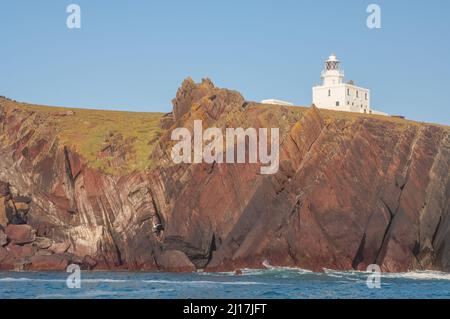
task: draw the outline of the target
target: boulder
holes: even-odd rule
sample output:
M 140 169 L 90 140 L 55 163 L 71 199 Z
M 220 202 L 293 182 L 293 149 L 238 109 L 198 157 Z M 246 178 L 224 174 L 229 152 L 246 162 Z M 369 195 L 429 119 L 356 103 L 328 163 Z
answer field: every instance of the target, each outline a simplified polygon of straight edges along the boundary
M 5 232 L 8 237 L 13 244 L 21 245 L 33 242 L 36 239 L 35 232 L 30 225 L 16 225 L 10 224 L 5 228 Z
M 166 271 L 189 272 L 196 271 L 196 268 L 184 252 L 177 250 L 167 250 L 160 255 L 158 259 L 158 263 L 161 268 Z
M 27 268 L 27 270 L 40 271 L 57 271 L 66 270 L 68 265 L 69 265 L 71 260 L 70 255 L 64 254 L 56 254 L 52 255 L 36 255 L 30 258 L 30 264 Z
M 66 252 L 70 248 L 71 244 L 68 242 L 61 242 L 57 243 L 53 243 L 48 249 L 54 253 L 57 254 L 62 254 Z
M 34 255 L 36 251 L 36 248 L 32 246 L 32 244 L 19 245 L 13 244 L 12 243 L 5 247 L 11 257 L 17 260 L 24 259 L 22 258 L 30 257 Z
M 54 242 L 50 239 L 45 237 L 36 237 L 36 238 L 33 244 L 34 244 L 34 246 L 40 249 L 48 249 L 53 243 Z
M 0 247 L 0 271 L 10 271 L 19 268 L 20 271 L 20 267 L 17 267 L 17 264 L 21 261 L 16 259 L 11 254 L 6 248 L 7 247 Z

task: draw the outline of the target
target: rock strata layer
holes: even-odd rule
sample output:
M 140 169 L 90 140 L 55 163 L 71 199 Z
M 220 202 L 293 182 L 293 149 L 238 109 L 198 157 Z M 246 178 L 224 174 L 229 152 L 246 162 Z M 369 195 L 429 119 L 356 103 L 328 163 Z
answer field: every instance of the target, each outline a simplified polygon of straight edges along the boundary
M 52 121 L 49 115 L 0 98 L 0 270 L 62 270 L 73 262 L 85 269 L 111 269 L 189 271 L 200 269 L 219 271 L 261 267 L 265 265 L 298 267 L 320 271 L 324 268 L 347 270 L 354 269 L 363 270 L 370 264 L 379 264 L 383 271 L 398 272 L 428 269 L 450 271 L 450 130 L 448 126 L 431 125 L 386 117 L 319 110 L 315 107 L 303 108 L 264 105 L 245 101 L 238 92 L 215 87 L 209 79 L 198 83 L 186 78 L 173 101 L 173 112 L 162 117 L 156 146 L 148 153 L 148 161 L 154 163 L 150 170 L 115 174 L 107 173 L 89 164 L 82 152 L 57 135 L 59 119 L 78 116 L 76 111 L 56 112 Z M 170 158 L 172 128 L 185 127 L 193 131 L 193 120 L 202 120 L 204 127 L 280 128 L 280 168 L 275 175 L 260 175 L 260 164 L 174 164 Z M 129 138 L 105 134 L 104 148 L 96 154 L 100 158 L 117 157 L 111 163 L 123 166 L 131 152 Z

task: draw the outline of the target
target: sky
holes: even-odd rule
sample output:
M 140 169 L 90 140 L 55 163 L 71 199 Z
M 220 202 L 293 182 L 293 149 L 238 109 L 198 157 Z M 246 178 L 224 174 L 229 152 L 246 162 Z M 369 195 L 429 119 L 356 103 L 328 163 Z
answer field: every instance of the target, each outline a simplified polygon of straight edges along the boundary
M 64 0 L 16 1 L 0 0 L 0 94 L 21 101 L 38 104 L 136 111 L 167 112 L 172 109 L 171 101 L 184 78 L 191 76 L 196 82 L 207 76 L 218 86 L 238 90 L 247 100 L 258 101 L 271 98 L 280 99 L 306 106 L 311 104 L 312 86 L 320 83 L 320 72 L 327 57 L 334 52 L 341 61 L 347 80 L 353 80 L 359 85 L 371 89 L 372 108 L 392 114 L 403 115 L 410 119 L 450 125 L 450 0 L 387 1 L 375 0 L 319 1 L 274 1 L 255 0 L 237 1 L 175 1 L 171 0 L 149 1 Z M 69 29 L 66 24 L 67 16 L 66 8 L 73 2 L 81 7 L 81 29 Z M 381 29 L 367 28 L 367 6 L 373 2 L 381 7 Z

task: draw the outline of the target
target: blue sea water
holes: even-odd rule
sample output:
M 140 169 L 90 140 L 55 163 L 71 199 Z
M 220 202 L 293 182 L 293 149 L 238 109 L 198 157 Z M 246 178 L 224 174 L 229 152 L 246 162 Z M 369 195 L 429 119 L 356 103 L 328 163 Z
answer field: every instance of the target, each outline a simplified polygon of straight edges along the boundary
M 277 268 L 262 270 L 244 270 L 242 276 L 231 273 L 182 273 L 108 272 L 81 272 L 81 288 L 69 289 L 66 283 L 68 273 L 45 272 L 0 272 L 0 299 L 15 298 L 167 298 L 292 298 L 298 299 L 309 298 L 442 298 L 450 299 L 450 274 L 446 273 L 425 271 L 399 274 L 381 274 L 381 288 L 368 289 L 367 282 L 368 273 L 360 272 L 346 272 L 327 270 L 322 274 L 299 269 Z

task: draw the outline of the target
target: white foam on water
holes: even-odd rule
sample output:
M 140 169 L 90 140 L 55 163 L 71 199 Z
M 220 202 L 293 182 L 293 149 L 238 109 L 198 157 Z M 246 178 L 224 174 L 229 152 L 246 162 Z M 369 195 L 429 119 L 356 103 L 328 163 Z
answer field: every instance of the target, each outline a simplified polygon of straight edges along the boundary
M 196 275 L 207 276 L 235 276 L 235 272 L 208 272 L 202 271 L 204 272 L 196 272 Z
M 397 273 L 382 273 L 381 276 L 387 278 L 401 278 L 417 280 L 450 280 L 450 273 L 441 272 L 437 271 L 413 271 L 415 272 Z
M 326 275 L 330 277 L 342 278 L 345 276 L 342 275 L 330 273 L 326 273 Z
M 100 290 L 91 290 L 89 291 L 82 291 L 84 292 L 80 295 L 83 297 L 96 297 L 114 295 L 125 295 L 126 293 L 127 292 L 113 291 L 109 291 L 111 290 L 106 291 Z
M 162 280 L 144 280 L 142 281 L 146 283 L 163 284 L 175 284 L 196 285 L 267 285 L 267 283 L 258 282 L 250 281 L 234 281 L 236 282 L 228 281 L 223 282 L 219 281 L 201 281 L 191 280 L 193 281 L 187 280 L 182 281 Z
M 131 280 L 110 279 L 85 279 L 81 278 L 81 282 L 90 283 L 123 283 L 133 281 Z
M 252 269 L 246 268 L 242 269 L 243 276 L 244 275 L 262 275 L 270 273 L 293 273 L 297 275 L 300 274 L 313 274 L 314 272 L 310 270 L 295 267 L 277 266 L 270 265 L 268 261 L 264 260 L 262 263 L 263 269 Z
M 0 278 L 0 282 L 28 282 L 26 281 L 35 282 L 64 282 L 67 280 L 59 279 L 47 279 L 29 278 L 18 278 L 6 277 L 4 278 Z
M 185 280 L 181 281 L 167 280 L 156 280 L 142 280 L 141 282 L 147 283 L 160 284 L 173 284 L 196 285 L 267 285 L 267 283 L 260 282 L 254 281 L 218 281 L 196 280 Z M 58 282 L 65 283 L 67 279 L 49 279 L 27 278 L 17 278 L 7 277 L 5 278 L 0 278 L 0 282 Z M 132 280 L 110 279 L 105 278 L 91 279 L 85 279 L 81 278 L 81 283 L 118 283 L 137 282 L 137 280 Z
M 3 278 L 0 278 L 0 282 L 66 282 L 66 279 L 48 279 L 30 278 L 26 278 L 22 277 L 20 278 L 7 277 Z M 83 277 L 81 277 L 81 282 L 88 283 L 122 283 L 130 281 L 130 280 L 107 279 L 103 278 L 93 279 L 83 279 Z
M 401 279 L 402 278 L 406 279 L 419 280 L 450 280 L 450 273 L 445 273 L 445 272 L 425 270 L 426 271 L 417 271 L 401 273 L 397 273 L 381 272 L 381 278 L 397 278 Z M 366 276 L 373 274 L 372 272 L 352 270 L 350 271 L 343 271 L 328 269 L 324 268 L 323 270 L 325 274 L 332 277 L 345 276 L 346 278 Z
M 23 281 L 27 281 L 31 279 L 25 278 L 13 278 L 7 277 L 5 278 L 0 278 L 0 282 L 8 282 Z
M 370 272 L 355 270 L 337 270 L 325 268 L 323 268 L 323 272 L 327 274 L 341 274 L 346 275 L 344 274 L 351 275 L 357 275 L 366 274 L 370 274 Z

